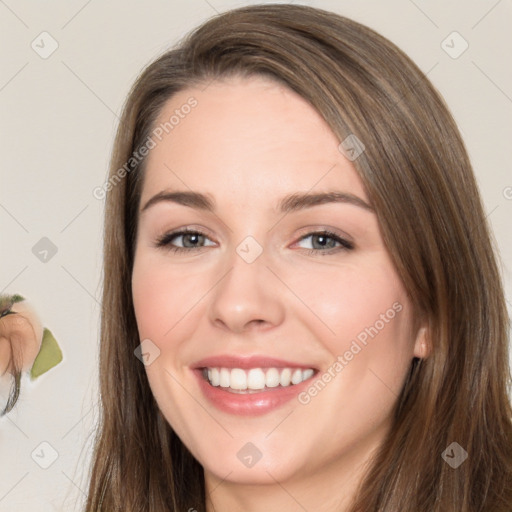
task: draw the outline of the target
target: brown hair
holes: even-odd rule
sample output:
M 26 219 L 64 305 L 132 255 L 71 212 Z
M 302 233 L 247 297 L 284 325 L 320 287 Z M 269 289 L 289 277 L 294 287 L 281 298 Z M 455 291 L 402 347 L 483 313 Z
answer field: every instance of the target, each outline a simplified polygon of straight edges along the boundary
M 113 179 L 147 138 L 163 105 L 177 90 L 231 76 L 263 75 L 281 82 L 302 96 L 321 114 L 341 142 L 352 133 L 365 144 L 365 151 L 353 162 L 377 214 L 384 241 L 415 308 L 415 314 L 428 322 L 431 356 L 415 361 L 396 407 L 393 426 L 362 483 L 351 511 L 480 512 L 510 512 L 512 505 L 512 415 L 507 389 L 510 377 L 508 362 L 508 320 L 503 290 L 485 216 L 467 153 L 457 128 L 443 100 L 417 66 L 392 43 L 366 27 L 330 12 L 299 5 L 262 5 L 237 9 L 212 18 L 148 67 L 137 80 L 126 102 L 115 143 L 109 176 Z M 101 329 L 100 367 L 102 418 L 95 450 L 87 511 L 170 511 L 205 510 L 204 472 L 161 415 L 151 392 L 143 366 L 133 353 L 140 342 L 132 304 L 131 277 L 144 159 L 130 167 L 115 183 L 109 179 L 105 222 L 103 311 Z M 454 441 L 468 452 L 468 459 L 455 470 L 440 455 Z

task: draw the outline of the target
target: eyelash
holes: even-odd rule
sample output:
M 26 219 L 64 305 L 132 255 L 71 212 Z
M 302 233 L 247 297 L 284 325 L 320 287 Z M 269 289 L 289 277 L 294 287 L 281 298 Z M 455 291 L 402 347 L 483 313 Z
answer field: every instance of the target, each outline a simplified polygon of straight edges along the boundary
M 349 251 L 354 249 L 354 245 L 350 242 L 342 238 L 337 234 L 327 230 L 321 230 L 308 233 L 300 238 L 298 242 L 306 239 L 312 236 L 323 236 L 331 239 L 340 244 L 340 246 L 324 250 L 314 249 L 303 249 L 308 254 L 316 255 L 318 254 L 327 255 L 342 250 Z M 186 248 L 186 247 L 173 246 L 171 242 L 177 237 L 189 234 L 198 235 L 208 238 L 206 234 L 196 230 L 183 229 L 175 232 L 166 233 L 156 241 L 156 247 L 161 248 L 165 248 L 175 253 L 180 253 L 203 249 L 204 246 Z

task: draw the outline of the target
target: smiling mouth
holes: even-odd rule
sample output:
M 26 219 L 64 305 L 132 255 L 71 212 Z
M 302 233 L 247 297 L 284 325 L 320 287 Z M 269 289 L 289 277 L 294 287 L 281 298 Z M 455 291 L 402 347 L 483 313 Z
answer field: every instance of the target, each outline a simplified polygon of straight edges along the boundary
M 295 386 L 313 377 L 318 372 L 312 368 L 278 368 L 274 367 L 266 368 L 253 368 L 249 369 L 216 367 L 204 367 L 202 370 L 202 377 L 213 387 L 219 387 L 228 392 L 242 394 L 260 393 L 282 388 Z

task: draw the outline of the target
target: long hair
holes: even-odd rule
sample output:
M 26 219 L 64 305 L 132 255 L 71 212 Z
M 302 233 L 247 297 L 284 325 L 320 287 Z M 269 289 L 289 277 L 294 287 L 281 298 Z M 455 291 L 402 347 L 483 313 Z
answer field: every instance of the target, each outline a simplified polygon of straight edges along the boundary
M 393 425 L 360 485 L 350 512 L 509 512 L 512 508 L 512 416 L 508 390 L 510 375 L 508 363 L 508 317 L 496 257 L 471 165 L 458 129 L 442 98 L 418 67 L 398 47 L 368 28 L 334 13 L 298 5 L 259 5 L 233 10 L 210 19 L 141 72 L 125 104 L 114 147 L 109 178 L 101 190 L 107 192 L 104 240 L 104 278 L 100 357 L 101 418 L 93 461 L 86 511 L 151 512 L 205 510 L 204 474 L 200 466 L 163 418 L 152 395 L 142 363 L 133 355 L 139 341 L 132 300 L 131 279 L 139 202 L 145 161 L 137 151 L 148 139 L 164 103 L 179 90 L 231 76 L 264 76 L 284 84 L 305 99 L 321 114 L 341 143 L 351 134 L 364 143 L 365 150 L 353 163 L 375 209 L 387 250 L 413 303 L 414 313 L 428 324 L 431 353 L 425 360 L 415 360 L 394 412 Z M 454 469 L 442 454 L 454 441 L 469 454 L 466 461 Z

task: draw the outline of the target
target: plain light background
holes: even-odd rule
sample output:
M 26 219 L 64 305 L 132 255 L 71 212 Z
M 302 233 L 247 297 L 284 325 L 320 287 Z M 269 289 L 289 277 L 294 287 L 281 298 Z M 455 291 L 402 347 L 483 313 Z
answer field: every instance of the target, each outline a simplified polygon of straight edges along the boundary
M 97 415 L 97 369 L 103 202 L 93 197 L 93 190 L 105 181 L 113 138 L 122 104 L 134 79 L 147 63 L 179 40 L 187 32 L 211 16 L 234 7 L 256 3 L 229 0 L 150 1 L 146 2 L 83 0 L 36 3 L 25 0 L 0 0 L 0 232 L 1 236 L 0 293 L 20 293 L 33 301 L 45 325 L 53 331 L 64 352 L 64 362 L 35 382 L 23 381 L 21 398 L 15 410 L 0 420 L 0 512 L 78 511 L 87 490 L 87 473 Z M 512 217 L 512 175 L 510 170 L 512 131 L 512 69 L 508 59 L 512 46 L 512 6 L 510 0 L 431 1 L 417 0 L 328 1 L 302 2 L 342 14 L 370 26 L 398 45 L 417 63 L 443 95 L 458 124 L 467 145 L 501 257 L 510 313 L 512 292 L 512 245 L 509 222 Z M 46 236 L 58 251 L 45 262 L 36 257 L 34 246 Z M 467 45 L 467 49 L 458 58 L 452 58 Z M 59 47 L 47 57 L 54 44 Z

